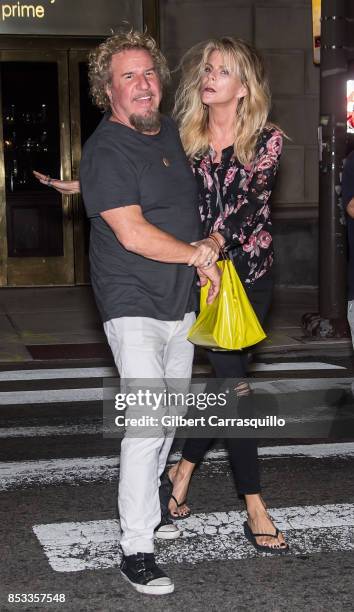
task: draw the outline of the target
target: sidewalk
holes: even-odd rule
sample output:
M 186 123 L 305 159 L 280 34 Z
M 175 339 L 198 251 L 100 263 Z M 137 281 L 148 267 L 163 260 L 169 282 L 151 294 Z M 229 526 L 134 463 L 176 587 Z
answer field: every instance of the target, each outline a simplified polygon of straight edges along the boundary
M 54 362 L 71 359 L 113 362 L 105 337 L 90 287 L 80 287 L 50 288 L 4 288 L 0 290 L 0 362 L 3 366 L 23 363 Z M 269 337 L 256 348 L 257 358 L 275 356 L 309 356 L 319 354 L 349 356 L 351 352 L 351 342 L 348 338 L 342 339 L 313 339 L 305 336 L 301 326 L 301 318 L 304 313 L 317 311 L 317 291 L 310 289 L 276 288 L 270 317 L 267 327 Z M 196 362 L 204 361 L 202 352 L 197 351 Z

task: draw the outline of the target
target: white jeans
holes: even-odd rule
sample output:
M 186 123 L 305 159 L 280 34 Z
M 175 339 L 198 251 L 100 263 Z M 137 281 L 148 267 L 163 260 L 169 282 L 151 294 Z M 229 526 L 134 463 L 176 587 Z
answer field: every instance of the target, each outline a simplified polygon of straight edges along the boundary
M 104 329 L 114 357 L 115 362 L 121 378 L 132 379 L 140 378 L 167 379 L 191 379 L 194 347 L 186 338 L 195 318 L 194 312 L 185 314 L 183 321 L 165 321 L 144 317 L 123 317 L 110 320 L 104 323 Z M 120 477 L 118 502 L 122 535 L 120 544 L 125 555 L 131 555 L 140 552 L 154 552 L 154 530 L 161 520 L 159 493 L 160 476 L 164 470 L 174 436 L 168 436 L 135 438 L 126 436 L 121 442 Z
M 351 332 L 353 348 L 354 348 L 354 300 L 350 300 L 352 301 L 348 301 L 347 317 Z

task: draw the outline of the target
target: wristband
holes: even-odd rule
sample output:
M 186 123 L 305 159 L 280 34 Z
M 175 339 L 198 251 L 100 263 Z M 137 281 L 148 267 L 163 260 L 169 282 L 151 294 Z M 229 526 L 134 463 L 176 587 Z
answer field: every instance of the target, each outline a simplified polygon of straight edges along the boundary
M 224 247 L 220 245 L 220 244 L 216 237 L 212 235 L 209 235 L 209 238 L 213 240 L 213 242 L 217 245 L 219 252 L 219 254 L 224 252 Z

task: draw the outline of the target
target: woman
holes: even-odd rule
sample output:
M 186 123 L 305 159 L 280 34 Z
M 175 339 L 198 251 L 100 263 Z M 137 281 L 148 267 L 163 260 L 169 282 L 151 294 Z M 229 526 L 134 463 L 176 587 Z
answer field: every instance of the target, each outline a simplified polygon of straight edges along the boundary
M 263 322 L 270 306 L 272 289 L 271 269 L 273 258 L 269 200 L 275 181 L 282 145 L 282 132 L 268 122 L 270 96 L 262 61 L 255 50 L 242 41 L 226 37 L 219 40 L 210 40 L 191 49 L 182 61 L 182 78 L 176 94 L 174 114 L 179 124 L 181 138 L 187 155 L 190 159 L 199 188 L 199 205 L 206 241 L 210 235 L 231 257 L 259 319 Z M 288 549 L 283 537 L 273 525 L 260 494 L 259 467 L 256 440 L 227 438 L 226 440 L 238 493 L 244 495 L 248 516 L 244 533 L 257 549 L 280 553 Z M 210 439 L 186 440 L 180 461 L 167 474 L 173 484 L 173 496 L 169 505 L 171 515 L 176 518 L 188 516 L 189 510 L 184 502 L 193 470 L 208 448 Z M 247 374 L 247 356 L 241 352 L 207 351 L 217 378 L 245 378 Z M 244 380 L 235 387 L 241 403 L 250 402 L 250 388 Z
M 180 127 L 181 138 L 199 186 L 199 208 L 204 227 L 204 241 L 214 252 L 214 261 L 223 249 L 230 255 L 259 319 L 264 322 L 271 301 L 272 285 L 271 270 L 273 258 L 269 200 L 275 181 L 282 145 L 282 132 L 268 122 L 270 96 L 262 62 L 256 51 L 243 41 L 226 37 L 204 42 L 190 50 L 182 61 L 182 78 L 176 94 L 175 115 Z M 257 549 L 282 554 L 288 549 L 283 536 L 274 526 L 260 494 L 259 468 L 256 439 L 226 439 L 238 493 L 244 495 L 248 516 L 245 526 L 245 535 Z M 173 488 L 168 510 L 173 518 L 184 518 L 191 513 L 185 502 L 191 476 L 196 465 L 203 457 L 211 439 L 186 440 L 180 461 L 169 470 L 168 477 Z M 217 378 L 246 378 L 246 356 L 241 352 L 227 352 L 207 351 Z M 53 180 L 39 173 L 34 173 L 41 182 L 51 185 L 64 194 L 76 193 L 80 189 L 77 181 L 66 182 Z M 236 392 L 242 402 L 251 401 L 249 385 L 244 381 L 236 385 Z

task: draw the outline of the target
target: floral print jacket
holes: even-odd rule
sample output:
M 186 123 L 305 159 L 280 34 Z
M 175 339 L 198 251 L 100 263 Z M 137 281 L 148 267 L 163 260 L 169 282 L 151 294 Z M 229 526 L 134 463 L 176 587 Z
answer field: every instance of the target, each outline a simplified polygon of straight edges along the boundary
M 199 208 L 205 237 L 216 230 L 225 238 L 225 248 L 233 260 L 239 276 L 247 284 L 252 284 L 270 270 L 273 262 L 272 226 L 270 216 L 269 198 L 274 187 L 282 148 L 282 133 L 274 127 L 264 128 L 258 140 L 254 161 L 245 167 L 234 156 L 233 145 L 222 151 L 222 158 L 220 164 L 212 164 L 215 153 L 212 148 L 202 157 L 193 161 L 193 170 L 199 186 Z

